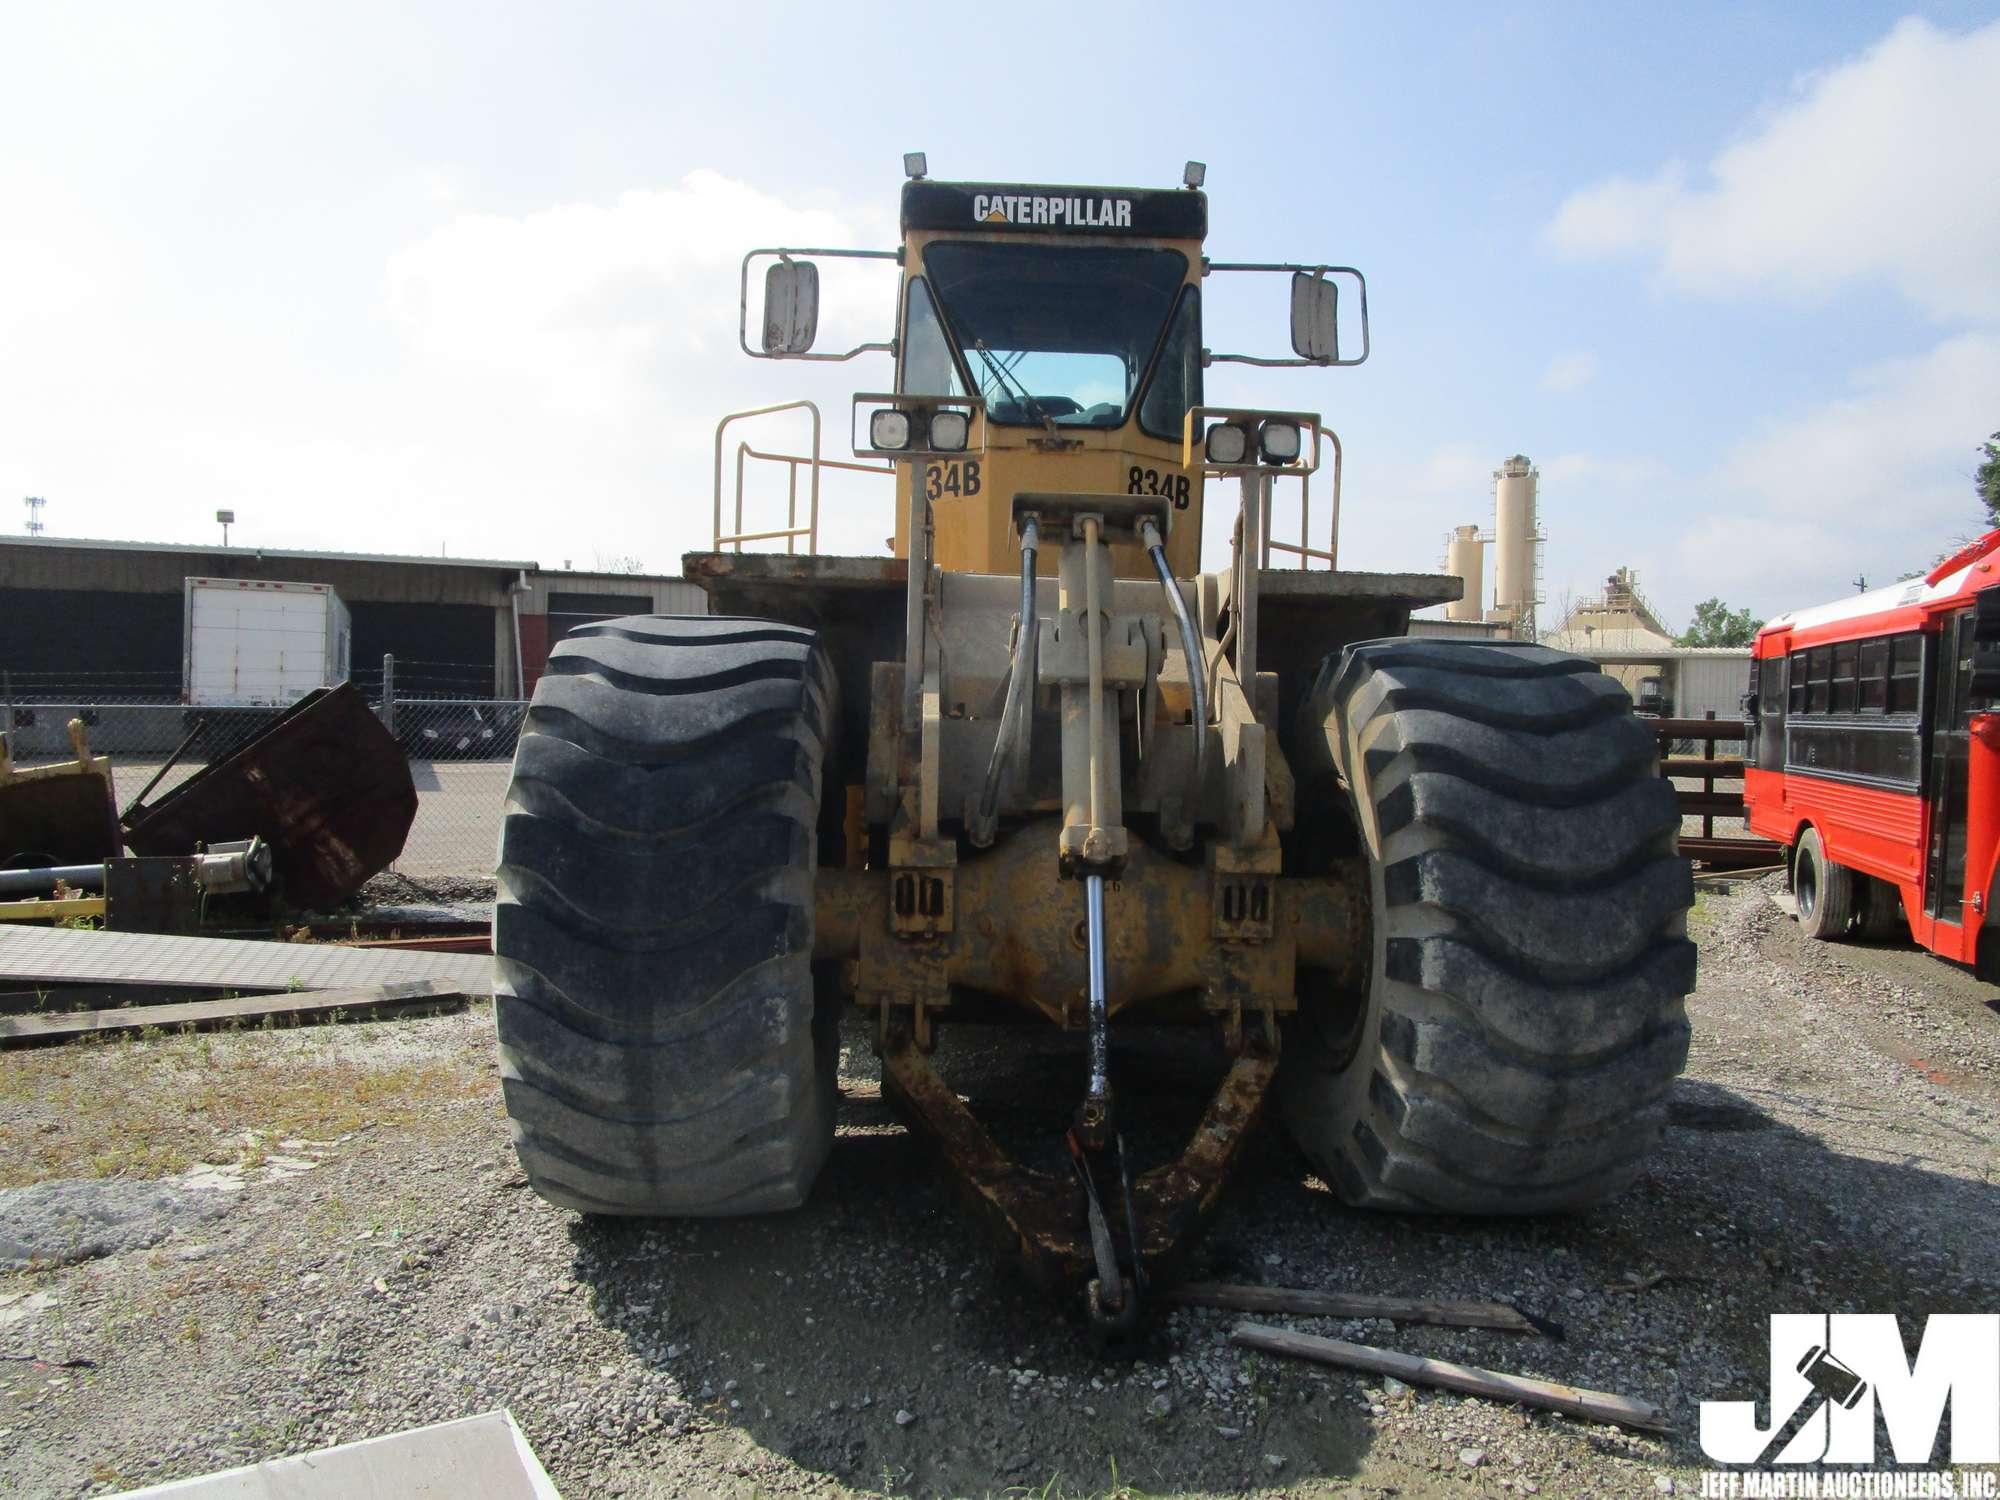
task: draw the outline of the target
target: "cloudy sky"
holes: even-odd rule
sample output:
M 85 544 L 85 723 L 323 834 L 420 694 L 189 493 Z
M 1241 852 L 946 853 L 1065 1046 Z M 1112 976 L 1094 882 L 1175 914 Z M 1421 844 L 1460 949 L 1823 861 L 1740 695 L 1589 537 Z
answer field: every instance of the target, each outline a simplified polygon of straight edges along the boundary
M 812 366 L 754 363 L 735 350 L 737 259 L 753 244 L 892 245 L 901 151 L 925 148 L 939 177 L 1171 186 L 1187 157 L 1209 163 L 1213 255 L 1351 261 L 1369 272 L 1376 355 L 1353 371 L 1211 374 L 1210 398 L 1323 409 L 1347 445 L 1344 559 L 1352 567 L 1435 568 L 1450 525 L 1490 519 L 1490 470 L 1518 450 L 1542 467 L 1548 597 L 1584 594 L 1624 563 L 1673 623 L 1711 593 L 1767 613 L 1907 572 L 1975 528 L 1974 449 L 2000 420 L 2000 6 L 1318 6 L 1245 13 L 1168 3 L 1066 7 L 1004 27 L 986 8 L 762 7 L 214 4 L 7 5 L 0 17 L 0 524 L 21 525 L 20 496 L 43 495 L 51 534 L 208 540 L 218 506 L 236 510 L 238 542 L 569 561 L 634 556 L 665 572 L 709 534 L 712 427 L 723 411 L 810 394 L 824 405 L 837 452 L 851 392 L 888 383 L 886 359 Z M 826 547 L 875 551 L 889 528 L 887 496 L 855 480 L 829 489 Z M 832 283 L 822 338 L 885 336 L 890 294 L 864 277 Z M 1219 351 L 1282 346 L 1279 308 L 1216 298 L 1207 339 Z M 780 422 L 757 435 L 775 446 L 803 437 Z

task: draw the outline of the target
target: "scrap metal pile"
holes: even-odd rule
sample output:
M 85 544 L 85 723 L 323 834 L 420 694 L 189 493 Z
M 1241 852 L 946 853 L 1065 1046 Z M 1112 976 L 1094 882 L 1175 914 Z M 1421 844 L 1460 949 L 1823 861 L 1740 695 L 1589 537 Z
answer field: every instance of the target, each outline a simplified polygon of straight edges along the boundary
M 17 770 L 0 735 L 0 920 L 100 919 L 106 927 L 125 931 L 198 932 L 214 896 L 246 896 L 266 909 L 319 910 L 340 904 L 400 855 L 416 813 L 417 799 L 407 759 L 351 683 L 309 693 L 257 735 L 148 804 L 147 799 L 200 734 L 191 733 L 121 816 L 117 808 L 110 759 L 91 753 L 81 719 L 68 725 L 76 760 Z

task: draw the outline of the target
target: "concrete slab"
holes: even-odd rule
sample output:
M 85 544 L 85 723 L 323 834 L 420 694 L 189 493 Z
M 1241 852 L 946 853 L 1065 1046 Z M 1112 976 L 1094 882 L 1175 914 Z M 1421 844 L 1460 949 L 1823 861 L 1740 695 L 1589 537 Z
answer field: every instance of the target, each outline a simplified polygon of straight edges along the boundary
M 492 993 L 492 961 L 490 956 L 348 948 L 327 944 L 289 943 L 8 926 L 0 928 L 0 980 L 278 990 L 343 989 L 413 980 L 438 980 L 476 995 Z
M 558 1492 L 508 1411 L 502 1409 L 463 1419 L 124 1493 L 123 1500 L 323 1500 L 344 1500 L 365 1495 L 373 1500 L 453 1500 L 470 1495 L 483 1500 L 561 1500 Z

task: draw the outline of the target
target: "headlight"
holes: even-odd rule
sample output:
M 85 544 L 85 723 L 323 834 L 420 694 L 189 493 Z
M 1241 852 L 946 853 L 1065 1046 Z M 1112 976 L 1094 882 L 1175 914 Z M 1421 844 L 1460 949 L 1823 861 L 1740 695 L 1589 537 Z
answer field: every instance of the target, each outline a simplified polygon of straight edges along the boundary
M 870 419 L 870 439 L 872 447 L 879 450 L 902 450 L 910 447 L 911 421 L 908 413 L 894 409 L 881 409 L 872 413 Z
M 969 434 L 969 415 L 957 410 L 936 410 L 931 415 L 928 440 L 933 451 L 961 451 L 966 448 Z
M 1301 430 L 1295 423 L 1273 419 L 1265 422 L 1260 429 L 1259 445 L 1261 456 L 1266 463 L 1279 464 L 1292 462 L 1301 455 Z
M 1225 423 L 1212 426 L 1207 433 L 1205 447 L 1207 462 L 1220 465 L 1236 465 L 1244 461 L 1249 449 L 1249 435 L 1244 427 Z

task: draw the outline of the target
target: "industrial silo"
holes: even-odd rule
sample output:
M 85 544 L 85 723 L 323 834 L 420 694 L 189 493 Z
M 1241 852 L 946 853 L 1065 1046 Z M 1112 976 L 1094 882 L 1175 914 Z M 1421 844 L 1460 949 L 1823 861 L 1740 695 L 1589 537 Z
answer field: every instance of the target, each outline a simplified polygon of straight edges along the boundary
M 1445 606 L 1446 620 L 1475 622 L 1482 619 L 1483 573 L 1483 545 L 1476 526 L 1464 525 L 1454 529 L 1447 542 L 1446 572 L 1462 579 L 1464 587 L 1462 598 Z
M 1519 454 L 1506 459 L 1495 473 L 1495 574 L 1494 607 L 1497 615 L 1532 627 L 1538 590 L 1535 547 L 1537 543 L 1536 488 L 1538 474 L 1527 457 Z

